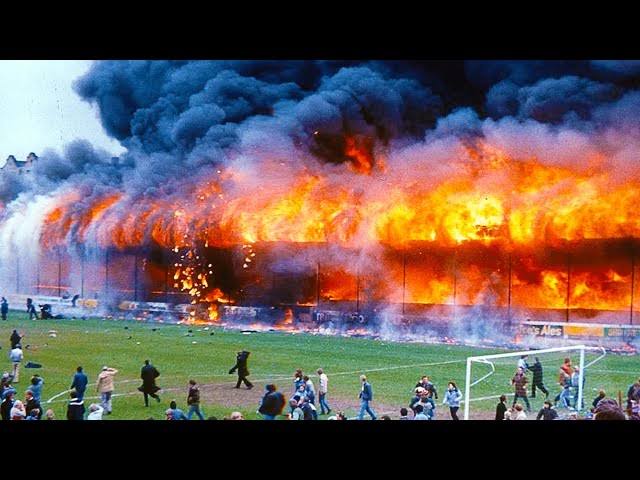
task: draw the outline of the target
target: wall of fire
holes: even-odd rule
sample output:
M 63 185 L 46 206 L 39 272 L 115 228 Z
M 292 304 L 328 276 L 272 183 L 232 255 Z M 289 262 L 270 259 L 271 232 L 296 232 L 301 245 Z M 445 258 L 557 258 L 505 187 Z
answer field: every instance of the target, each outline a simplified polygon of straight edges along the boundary
M 380 248 L 368 253 L 319 244 L 265 244 L 252 246 L 256 254 L 247 265 L 246 251 L 239 247 L 199 249 L 204 261 L 213 265 L 208 288 L 219 288 L 238 305 L 312 306 L 328 310 L 374 312 L 389 308 L 407 315 L 451 319 L 457 311 L 480 307 L 503 319 L 615 323 L 633 323 L 637 317 L 636 252 L 640 251 L 637 240 L 598 240 L 551 246 L 530 250 L 478 243 L 467 243 L 451 248 L 424 243 L 408 245 L 405 249 Z M 60 248 L 41 253 L 37 261 L 16 258 L 1 266 L 5 276 L 0 280 L 2 292 L 59 296 L 77 294 L 84 298 L 95 298 L 115 303 L 123 300 L 189 303 L 192 298 L 175 286 L 173 279 L 175 253 L 164 249 L 154 248 L 133 251 L 101 250 L 90 253 L 71 253 Z

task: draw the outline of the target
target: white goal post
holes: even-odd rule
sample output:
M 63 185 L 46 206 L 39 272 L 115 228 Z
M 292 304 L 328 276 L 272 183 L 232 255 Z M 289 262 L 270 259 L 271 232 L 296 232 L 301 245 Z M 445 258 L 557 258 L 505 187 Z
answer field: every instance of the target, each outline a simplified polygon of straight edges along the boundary
M 513 357 L 520 357 L 524 355 L 534 355 L 546 353 L 576 351 L 580 351 L 579 370 L 578 397 L 576 404 L 578 410 L 582 409 L 584 369 L 602 359 L 606 354 L 606 350 L 602 347 L 593 347 L 582 345 L 552 348 L 512 352 L 499 354 L 476 356 L 468 357 L 466 364 L 466 382 L 464 396 L 464 420 L 469 419 L 469 412 L 471 397 L 471 388 L 490 376 L 495 372 L 495 367 L 492 360 Z M 471 376 L 473 362 L 481 363 L 490 366 L 490 371 L 478 379 L 473 382 Z M 585 365 L 585 351 L 591 351 L 595 350 L 601 352 L 601 355 L 594 360 Z

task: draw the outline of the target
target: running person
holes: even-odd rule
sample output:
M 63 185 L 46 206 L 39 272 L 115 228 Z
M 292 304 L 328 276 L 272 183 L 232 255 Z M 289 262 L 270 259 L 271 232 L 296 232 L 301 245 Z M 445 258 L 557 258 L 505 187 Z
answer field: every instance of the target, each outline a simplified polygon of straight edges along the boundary
M 157 393 L 161 389 L 156 384 L 156 378 L 160 376 L 159 371 L 154 366 L 150 364 L 149 360 L 145 360 L 145 364 L 141 370 L 141 377 L 143 384 L 137 389 L 143 393 L 144 397 L 145 407 L 149 406 L 148 396 L 155 398 L 159 404 L 161 400 Z
M 449 406 L 451 418 L 454 420 L 459 420 L 457 413 L 459 409 L 460 405 L 460 401 L 462 400 L 462 395 L 455 382 L 451 381 L 448 385 L 448 387 L 443 403 Z

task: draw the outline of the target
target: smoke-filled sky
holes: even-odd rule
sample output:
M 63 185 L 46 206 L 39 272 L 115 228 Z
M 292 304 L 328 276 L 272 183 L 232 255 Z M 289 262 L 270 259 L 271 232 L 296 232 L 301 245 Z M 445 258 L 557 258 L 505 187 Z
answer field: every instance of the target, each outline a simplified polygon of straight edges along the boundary
M 298 61 L 224 61 L 107 61 L 75 66 L 79 78 L 69 85 L 69 77 L 42 88 L 42 104 L 23 105 L 36 118 L 42 116 L 45 133 L 34 132 L 28 151 L 48 142 L 58 152 L 43 148 L 32 179 L 6 175 L 0 180 L 4 227 L 32 229 L 30 238 L 41 233 L 44 223 L 53 224 L 46 238 L 62 237 L 67 245 L 88 240 L 136 246 L 151 241 L 171 245 L 186 232 L 206 235 L 210 240 L 255 241 L 378 241 L 405 227 L 404 238 L 459 241 L 493 235 L 514 238 L 554 234 L 561 237 L 623 236 L 640 232 L 634 205 L 640 161 L 640 61 Z M 588 224 L 568 225 L 582 214 L 608 219 L 608 231 L 599 231 Z M 24 128 L 10 122 L 0 129 L 7 138 L 24 136 Z M 33 214 L 37 226 L 21 220 L 36 203 L 47 218 Z M 125 150 L 118 165 L 110 163 L 114 144 Z M 527 170 L 533 161 L 540 168 L 535 183 Z M 89 141 L 70 141 L 60 150 L 60 142 L 77 136 Z M 101 128 L 90 120 L 91 112 L 100 118 Z M 449 212 L 436 212 L 442 204 L 453 206 Z M 107 142 L 99 135 L 102 127 L 111 140 Z
M 12 154 L 19 160 L 23 160 L 32 151 L 40 155 L 45 148 L 60 150 L 68 143 L 78 138 L 85 138 L 95 145 L 106 149 L 115 154 L 120 153 L 123 149 L 118 143 L 106 135 L 99 120 L 97 109 L 82 100 L 72 89 L 73 81 L 88 71 L 93 62 L 80 60 L 72 61 L 26 61 L 1 60 L 0 65 L 0 166 L 4 165 L 6 157 Z

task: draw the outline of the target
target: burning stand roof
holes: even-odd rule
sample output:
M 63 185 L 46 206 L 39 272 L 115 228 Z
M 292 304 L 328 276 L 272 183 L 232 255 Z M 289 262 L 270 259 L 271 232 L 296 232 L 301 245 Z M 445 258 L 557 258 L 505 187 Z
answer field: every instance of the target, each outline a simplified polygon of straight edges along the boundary
M 477 109 L 462 105 L 446 110 L 452 99 L 405 65 L 310 63 L 291 62 L 288 71 L 267 62 L 102 62 L 77 84 L 78 93 L 97 104 L 106 130 L 129 149 L 118 164 L 85 143 L 73 143 L 63 157 L 48 152 L 33 166 L 34 177 L 3 186 L 0 237 L 7 257 L 39 255 L 56 248 L 70 252 L 150 250 L 158 247 L 174 253 L 172 279 L 194 301 L 229 299 L 234 292 L 220 291 L 215 264 L 204 260 L 203 248 L 243 249 L 241 269 L 264 280 L 265 268 L 259 269 L 262 244 L 321 245 L 327 248 L 282 249 L 284 257 L 270 257 L 274 272 L 312 271 L 321 263 L 326 288 L 296 301 L 309 304 L 321 298 L 352 300 L 354 296 L 395 303 L 490 305 L 534 305 L 549 308 L 633 309 L 635 243 L 620 247 L 626 240 L 640 237 L 638 164 L 640 94 L 633 80 L 617 81 L 611 65 L 594 62 L 580 66 L 581 78 L 568 66 L 548 64 L 556 77 L 544 77 L 543 69 L 505 64 L 506 76 L 492 82 L 482 96 L 488 116 L 481 118 Z M 584 242 L 594 242 L 598 255 L 579 250 Z

